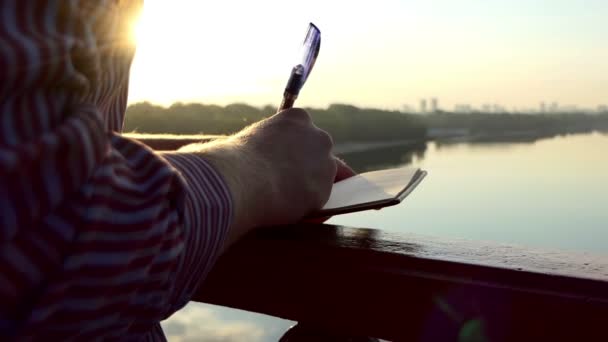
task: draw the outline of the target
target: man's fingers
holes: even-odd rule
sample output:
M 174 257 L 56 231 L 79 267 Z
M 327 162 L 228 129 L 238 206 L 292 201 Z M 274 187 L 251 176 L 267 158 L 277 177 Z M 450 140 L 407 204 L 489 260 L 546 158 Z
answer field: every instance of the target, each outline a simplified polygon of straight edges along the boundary
M 337 170 L 334 182 L 337 182 L 353 176 L 356 174 L 345 162 L 337 157 L 334 157 L 337 166 Z

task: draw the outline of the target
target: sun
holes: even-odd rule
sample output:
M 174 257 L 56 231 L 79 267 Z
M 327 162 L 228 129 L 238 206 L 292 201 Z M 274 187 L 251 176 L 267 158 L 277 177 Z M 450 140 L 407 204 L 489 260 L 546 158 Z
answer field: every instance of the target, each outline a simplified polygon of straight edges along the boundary
M 168 105 L 177 99 L 184 101 L 203 101 L 219 103 L 238 102 L 259 102 L 251 97 L 268 96 L 276 97 L 282 91 L 273 87 L 282 87 L 291 63 L 282 50 L 275 48 L 282 38 L 275 35 L 283 33 L 264 21 L 260 21 L 246 9 L 235 12 L 230 5 L 197 1 L 177 1 L 146 1 L 140 16 L 134 23 L 133 36 L 137 44 L 136 54 L 132 67 L 130 93 L 130 102 L 145 100 Z M 293 51 L 297 51 L 298 40 L 293 39 Z

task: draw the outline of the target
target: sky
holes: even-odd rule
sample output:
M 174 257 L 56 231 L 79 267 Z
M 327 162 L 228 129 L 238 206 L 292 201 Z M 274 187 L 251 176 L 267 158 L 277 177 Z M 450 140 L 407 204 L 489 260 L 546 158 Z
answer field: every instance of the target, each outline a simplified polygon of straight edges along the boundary
M 290 71 L 299 58 L 298 54 L 308 23 L 312 21 L 322 30 L 322 42 L 319 58 L 297 102 L 299 106 L 324 107 L 334 102 L 386 109 L 402 109 L 405 104 L 416 107 L 422 98 L 438 97 L 440 109 L 452 109 L 455 104 L 500 104 L 508 108 L 538 108 L 541 101 L 592 108 L 608 103 L 608 31 L 608 0 L 459 0 L 370 0 L 332 1 L 316 0 L 298 1 L 276 0 L 246 1 L 228 0 L 209 2 L 194 0 L 146 0 L 137 28 L 138 50 L 131 70 L 130 103 L 144 101 L 167 105 L 177 101 L 223 104 L 243 102 L 255 105 L 278 105 Z

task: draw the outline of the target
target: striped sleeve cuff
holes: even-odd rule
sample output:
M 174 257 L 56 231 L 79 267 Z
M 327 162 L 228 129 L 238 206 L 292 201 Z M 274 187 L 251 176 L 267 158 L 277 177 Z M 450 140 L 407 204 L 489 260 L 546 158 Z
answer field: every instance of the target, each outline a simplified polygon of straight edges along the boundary
M 222 177 L 211 164 L 199 156 L 191 153 L 169 152 L 161 154 L 179 173 L 185 185 L 185 203 L 182 209 L 185 246 L 185 251 L 179 263 L 178 277 L 175 281 L 175 310 L 179 309 L 188 302 L 196 290 L 199 284 L 206 276 L 217 259 L 224 243 L 233 217 L 233 203 L 229 189 Z

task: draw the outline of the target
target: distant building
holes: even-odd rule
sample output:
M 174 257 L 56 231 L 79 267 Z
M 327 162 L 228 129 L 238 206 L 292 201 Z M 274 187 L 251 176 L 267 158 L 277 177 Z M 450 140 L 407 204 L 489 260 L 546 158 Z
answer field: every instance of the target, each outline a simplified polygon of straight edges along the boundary
M 467 104 L 456 104 L 454 107 L 454 112 L 459 113 L 470 113 L 472 112 L 472 108 L 471 105 Z
M 430 101 L 430 110 L 432 113 L 436 113 L 438 110 L 438 102 L 437 98 L 431 98 Z
M 557 113 L 559 110 L 559 104 L 556 102 L 552 102 L 552 103 L 549 109 L 549 112 L 553 113 Z
M 599 105 L 597 111 L 601 113 L 608 113 L 608 106 L 606 105 Z
M 482 112 L 486 113 L 490 113 L 492 110 L 492 106 L 489 104 L 483 104 L 481 110 L 482 108 Z
M 505 112 L 504 108 L 503 108 L 499 105 L 498 104 L 494 104 L 493 107 L 493 112 L 496 113 L 501 113 Z
M 540 109 L 539 107 L 540 113 L 546 113 L 546 106 L 545 102 L 540 102 Z
M 420 113 L 426 113 L 427 111 L 427 103 L 426 99 L 421 99 L 420 102 Z
M 560 113 L 561 112 L 572 113 L 576 113 L 581 112 L 577 105 L 566 105 L 564 106 L 559 108 Z
M 411 108 L 413 107 L 407 104 L 404 104 L 402 107 L 402 111 L 405 113 L 411 113 L 415 112 L 415 108 Z

